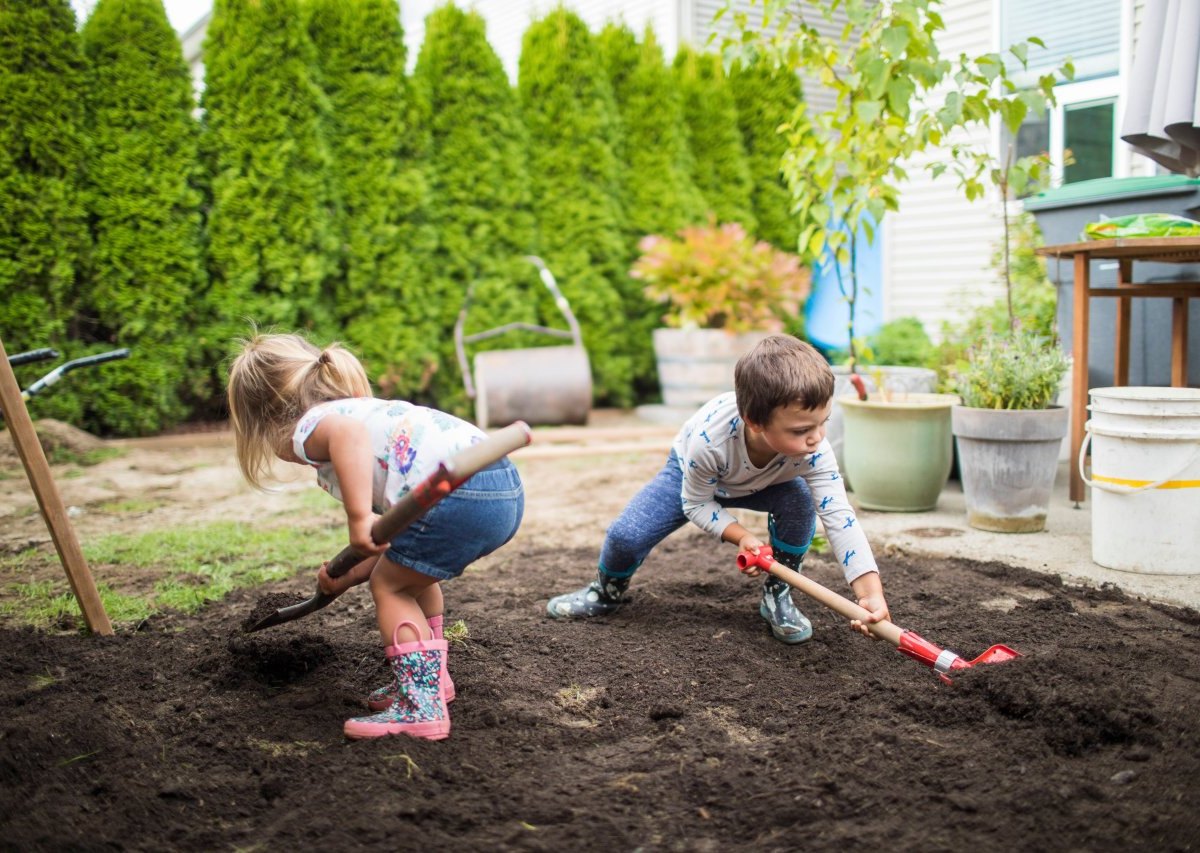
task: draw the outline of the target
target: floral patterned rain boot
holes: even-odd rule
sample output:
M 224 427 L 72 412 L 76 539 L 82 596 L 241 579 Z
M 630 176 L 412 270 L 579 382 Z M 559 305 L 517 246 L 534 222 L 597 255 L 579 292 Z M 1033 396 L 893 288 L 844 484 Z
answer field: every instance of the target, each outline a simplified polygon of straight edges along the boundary
M 630 582 L 630 577 L 616 578 L 598 570 L 596 579 L 581 589 L 552 598 L 547 604 L 547 613 L 554 618 L 583 618 L 608 614 L 614 611 L 627 600 L 625 595 Z
M 389 707 L 396 696 L 396 681 L 394 680 L 388 684 L 373 691 L 368 695 L 367 704 L 368 708 L 373 711 L 382 711 Z M 450 703 L 456 698 L 456 689 L 447 669 L 448 651 L 443 658 L 441 681 L 445 702 Z M 443 627 L 444 616 L 439 615 L 427 618 L 433 639 L 440 640 L 444 638 Z
M 796 606 L 792 599 L 791 588 L 787 583 L 770 575 L 764 582 L 759 610 L 760 616 L 767 622 L 773 636 L 779 641 L 790 644 L 797 644 L 809 640 L 813 633 L 811 622 Z M 773 540 L 772 545 L 775 558 L 780 564 L 796 571 L 801 571 L 804 553 L 795 553 Z
M 397 626 L 392 645 L 386 649 L 386 654 L 395 675 L 397 686 L 396 696 L 388 708 L 374 715 L 349 719 L 343 724 L 346 737 L 357 739 L 400 734 L 432 740 L 445 739 L 450 733 L 450 718 L 440 685 L 440 674 L 443 668 L 447 645 L 445 639 L 421 641 L 400 644 L 396 642 L 396 633 L 406 625 L 416 630 L 414 623 L 404 622 Z

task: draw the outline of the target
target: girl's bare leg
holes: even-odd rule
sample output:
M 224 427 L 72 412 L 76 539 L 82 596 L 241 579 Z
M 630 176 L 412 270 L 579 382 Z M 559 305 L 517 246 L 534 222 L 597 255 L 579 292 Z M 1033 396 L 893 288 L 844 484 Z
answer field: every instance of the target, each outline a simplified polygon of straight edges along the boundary
M 416 597 L 418 603 L 427 619 L 444 614 L 444 604 L 440 582 L 434 582 Z
M 383 556 L 379 558 L 371 577 L 371 591 L 375 602 L 377 619 L 384 645 L 392 645 L 395 628 L 405 621 L 417 626 L 418 632 L 406 626 L 396 634 L 396 642 L 403 643 L 432 638 L 426 619 L 426 615 L 417 600 L 427 592 L 428 587 L 437 585 L 437 580 L 395 563 Z

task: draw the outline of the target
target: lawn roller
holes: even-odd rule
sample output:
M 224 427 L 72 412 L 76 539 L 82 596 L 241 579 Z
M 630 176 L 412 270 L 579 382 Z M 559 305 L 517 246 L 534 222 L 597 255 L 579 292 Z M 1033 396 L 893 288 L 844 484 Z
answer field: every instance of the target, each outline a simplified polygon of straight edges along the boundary
M 552 274 L 541 259 L 535 256 L 525 256 L 538 269 L 540 278 L 566 322 L 568 329 L 557 329 L 535 324 L 515 322 L 464 336 L 465 322 L 474 297 L 474 283 L 469 289 L 452 331 L 466 395 L 474 401 L 476 422 L 481 428 L 520 420 L 536 425 L 586 424 L 592 401 L 592 383 L 589 359 L 583 344 L 580 326 Z M 473 374 L 467 352 L 467 345 L 503 335 L 516 330 L 569 341 L 566 345 L 489 350 L 475 354 Z
M 954 670 L 969 668 L 981 664 L 1003 663 L 1021 656 L 1018 652 L 1004 645 L 993 645 L 974 660 L 966 660 L 953 651 L 942 649 L 911 631 L 903 629 L 889 621 L 866 624 L 869 631 L 878 638 L 888 641 L 901 653 L 935 670 L 941 680 L 950 684 L 949 673 Z M 744 551 L 737 556 L 737 565 L 741 571 L 756 566 L 785 582 L 850 620 L 865 620 L 870 614 L 866 609 L 795 571 L 781 565 L 773 559 L 773 550 L 768 546 L 761 546 L 757 556 Z
M 26 401 L 55 384 L 67 373 L 82 368 L 129 357 L 130 351 L 127 347 L 115 350 L 75 359 L 67 362 L 47 373 L 21 392 L 22 399 Z M 10 365 L 18 365 L 58 357 L 59 353 L 55 349 L 43 348 L 9 356 Z M 0 413 L 0 419 L 4 418 Z
M 438 469 L 402 497 L 377 519 L 372 528 L 372 537 L 376 543 L 388 542 L 476 473 L 531 442 L 533 433 L 525 422 L 517 421 L 495 432 L 481 442 L 460 451 L 451 458 L 440 463 Z M 323 593 L 318 586 L 316 594 L 305 601 L 278 609 L 244 628 L 246 634 L 295 620 L 324 608 L 338 596 Z M 326 571 L 330 578 L 339 578 L 365 558 L 348 546 L 329 562 Z

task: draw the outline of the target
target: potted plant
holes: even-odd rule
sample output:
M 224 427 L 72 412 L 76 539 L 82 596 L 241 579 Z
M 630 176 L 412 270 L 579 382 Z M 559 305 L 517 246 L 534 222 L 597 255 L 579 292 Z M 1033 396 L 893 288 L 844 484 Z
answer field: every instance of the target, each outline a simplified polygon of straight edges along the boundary
M 811 276 L 799 257 L 752 238 L 739 223 L 716 224 L 712 219 L 705 224 L 686 227 L 672 237 L 649 235 L 639 243 L 640 254 L 629 274 L 644 283 L 646 296 L 665 305 L 664 328 L 654 329 L 653 342 L 664 403 L 669 407 L 693 409 L 721 392 L 733 389 L 733 368 L 739 358 L 767 334 L 785 331 L 788 320 L 797 316 L 809 292 Z
M 985 197 L 985 181 L 994 187 L 1002 207 L 1003 235 L 999 257 L 1004 285 L 1004 326 L 978 329 L 979 337 L 969 345 L 965 366 L 958 371 L 954 383 L 963 403 L 952 410 L 952 428 L 957 441 L 960 472 L 970 526 L 996 532 L 1034 532 L 1043 530 L 1063 439 L 1069 426 L 1068 409 L 1053 406 L 1069 364 L 1052 331 L 1021 326 L 1017 318 L 1013 235 L 1022 233 L 1010 214 L 1010 203 L 1049 184 L 1051 163 L 1045 153 L 1016 159 L 1012 144 L 999 156 L 967 144 L 950 146 L 950 158 L 932 167 L 935 175 L 949 168 L 955 173 L 969 200 Z M 997 115 L 1014 137 L 1029 110 L 1040 113 L 1054 103 L 1055 77 L 1073 78 L 1073 67 L 1067 62 L 1054 74 L 1042 75 L 1033 87 L 1019 88 L 1010 77 L 1009 60 L 994 53 L 972 63 L 962 60 L 956 78 L 961 89 L 948 97 L 939 115 L 947 126 L 987 121 Z M 1032 38 L 1008 51 L 1024 70 L 1027 66 L 1027 44 L 1042 45 Z
M 931 0 L 898 0 L 892 3 L 790 3 L 785 0 L 761 0 L 762 15 L 733 12 L 737 32 L 723 40 L 722 49 L 732 62 L 774 62 L 832 90 L 832 106 L 819 112 L 804 104 L 781 130 L 788 142 L 781 165 L 801 225 L 799 250 L 814 263 L 829 258 L 848 309 L 849 370 L 859 385 L 860 394 L 837 397 L 844 421 L 843 469 L 862 507 L 915 512 L 932 508 L 948 477 L 951 461 L 950 408 L 958 399 L 952 395 L 876 392 L 868 397 L 866 384 L 858 375 L 860 346 L 855 335 L 855 310 L 860 287 L 857 247 L 861 239 L 872 243 L 886 212 L 899 209 L 899 185 L 907 178 L 906 164 L 943 137 L 943 123 L 932 104 L 941 102 L 934 94 L 953 69 L 950 62 L 941 58 L 934 36 L 945 27 Z M 826 26 L 815 27 L 812 16 L 824 17 Z

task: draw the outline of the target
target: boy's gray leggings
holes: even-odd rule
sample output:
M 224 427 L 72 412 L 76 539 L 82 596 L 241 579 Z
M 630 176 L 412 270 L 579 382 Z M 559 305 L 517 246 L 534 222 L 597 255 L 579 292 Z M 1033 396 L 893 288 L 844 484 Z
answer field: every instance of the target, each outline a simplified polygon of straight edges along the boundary
M 665 465 L 654 478 L 638 492 L 608 529 L 600 556 L 600 571 L 611 578 L 630 578 L 656 544 L 689 521 L 682 509 L 682 474 L 677 454 L 672 450 Z M 723 507 L 748 509 L 769 513 L 770 540 L 777 560 L 796 569 L 810 544 L 815 530 L 816 514 L 811 492 L 803 478 L 798 477 L 744 497 L 717 499 Z M 735 556 L 729 553 L 731 567 Z

